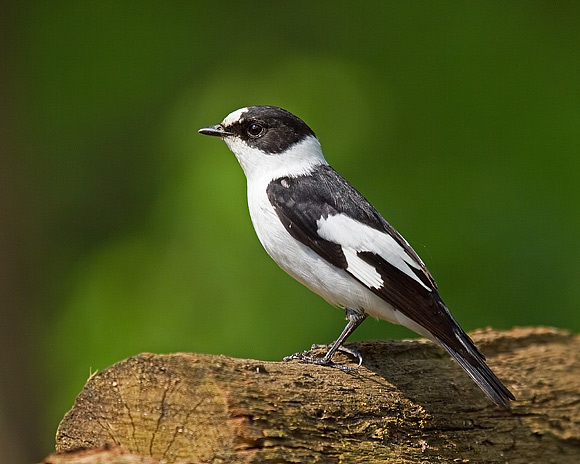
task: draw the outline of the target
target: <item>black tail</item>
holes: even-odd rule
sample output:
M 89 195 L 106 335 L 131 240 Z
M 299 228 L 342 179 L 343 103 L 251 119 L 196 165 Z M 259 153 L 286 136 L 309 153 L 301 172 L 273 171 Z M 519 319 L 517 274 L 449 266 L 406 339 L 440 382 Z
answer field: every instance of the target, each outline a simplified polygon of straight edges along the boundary
M 508 400 L 516 400 L 513 395 L 494 374 L 485 362 L 485 357 L 475 346 L 473 342 L 463 330 L 459 329 L 461 333 L 456 333 L 461 349 L 457 350 L 438 338 L 436 339 L 458 363 L 489 398 L 497 405 L 508 408 Z

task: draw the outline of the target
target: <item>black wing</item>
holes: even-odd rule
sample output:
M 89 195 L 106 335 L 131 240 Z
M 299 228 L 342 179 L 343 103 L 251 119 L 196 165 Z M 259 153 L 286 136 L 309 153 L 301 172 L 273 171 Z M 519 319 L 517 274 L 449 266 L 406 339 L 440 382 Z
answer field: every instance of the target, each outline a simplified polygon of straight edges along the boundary
M 436 283 L 420 258 L 405 240 L 376 210 L 367 200 L 330 166 L 321 164 L 306 176 L 284 177 L 273 180 L 267 188 L 268 198 L 288 231 L 295 238 L 310 247 L 331 263 L 340 267 L 345 264 L 344 256 L 339 250 L 341 246 L 329 246 L 329 242 L 322 239 L 317 232 L 317 220 L 342 213 L 372 228 L 390 234 L 421 270 L 421 280 L 425 280 L 430 287 L 436 288 Z

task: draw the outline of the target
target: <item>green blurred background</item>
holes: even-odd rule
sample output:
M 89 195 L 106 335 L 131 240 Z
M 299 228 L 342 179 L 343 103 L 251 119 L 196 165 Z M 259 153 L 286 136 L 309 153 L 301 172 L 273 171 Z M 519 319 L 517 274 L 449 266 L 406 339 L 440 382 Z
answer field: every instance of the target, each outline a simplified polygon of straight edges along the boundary
M 197 128 L 218 122 L 236 108 L 254 104 L 281 105 L 303 118 L 318 134 L 329 162 L 363 192 L 416 249 L 436 277 L 444 299 L 467 331 L 487 326 L 548 325 L 579 331 L 580 139 L 580 5 L 576 2 L 531 1 L 442 2 L 163 2 L 5 1 L 0 8 L 1 93 L 0 224 L 0 440 L 12 463 L 39 460 L 53 449 L 56 426 L 91 373 L 137 353 L 186 351 L 275 360 L 318 342 L 332 342 L 344 325 L 343 314 L 283 274 L 261 249 L 248 218 L 243 172 L 223 142 L 198 135 Z M 409 330 L 368 320 L 355 334 L 352 340 L 411 337 Z

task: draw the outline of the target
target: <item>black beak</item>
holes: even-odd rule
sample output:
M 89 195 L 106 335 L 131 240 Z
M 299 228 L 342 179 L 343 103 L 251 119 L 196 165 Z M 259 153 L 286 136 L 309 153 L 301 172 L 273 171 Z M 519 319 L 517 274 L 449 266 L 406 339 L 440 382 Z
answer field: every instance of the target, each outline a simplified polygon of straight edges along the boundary
M 213 136 L 222 137 L 233 135 L 231 132 L 228 132 L 224 130 L 222 126 L 218 124 L 219 125 L 210 126 L 203 128 L 199 129 L 198 131 L 200 134 Z

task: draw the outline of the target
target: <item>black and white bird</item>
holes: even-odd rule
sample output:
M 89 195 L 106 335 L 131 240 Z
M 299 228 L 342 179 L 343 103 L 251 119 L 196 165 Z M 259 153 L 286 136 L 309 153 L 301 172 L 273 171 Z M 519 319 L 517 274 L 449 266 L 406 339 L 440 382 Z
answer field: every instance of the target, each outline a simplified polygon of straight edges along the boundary
M 485 357 L 455 320 L 438 294 L 436 283 L 423 262 L 407 242 L 377 211 L 363 196 L 326 162 L 316 135 L 302 120 L 286 110 L 271 106 L 252 106 L 233 111 L 220 124 L 200 129 L 201 134 L 220 137 L 235 155 L 246 175 L 249 212 L 258 238 L 269 255 L 287 273 L 331 304 L 345 310 L 348 323 L 339 337 L 332 345 L 324 357 L 318 358 L 302 354 L 289 357 L 324 365 L 333 365 L 332 357 L 351 333 L 369 316 L 404 326 L 442 345 L 493 402 L 504 407 L 515 398 L 485 363 Z

